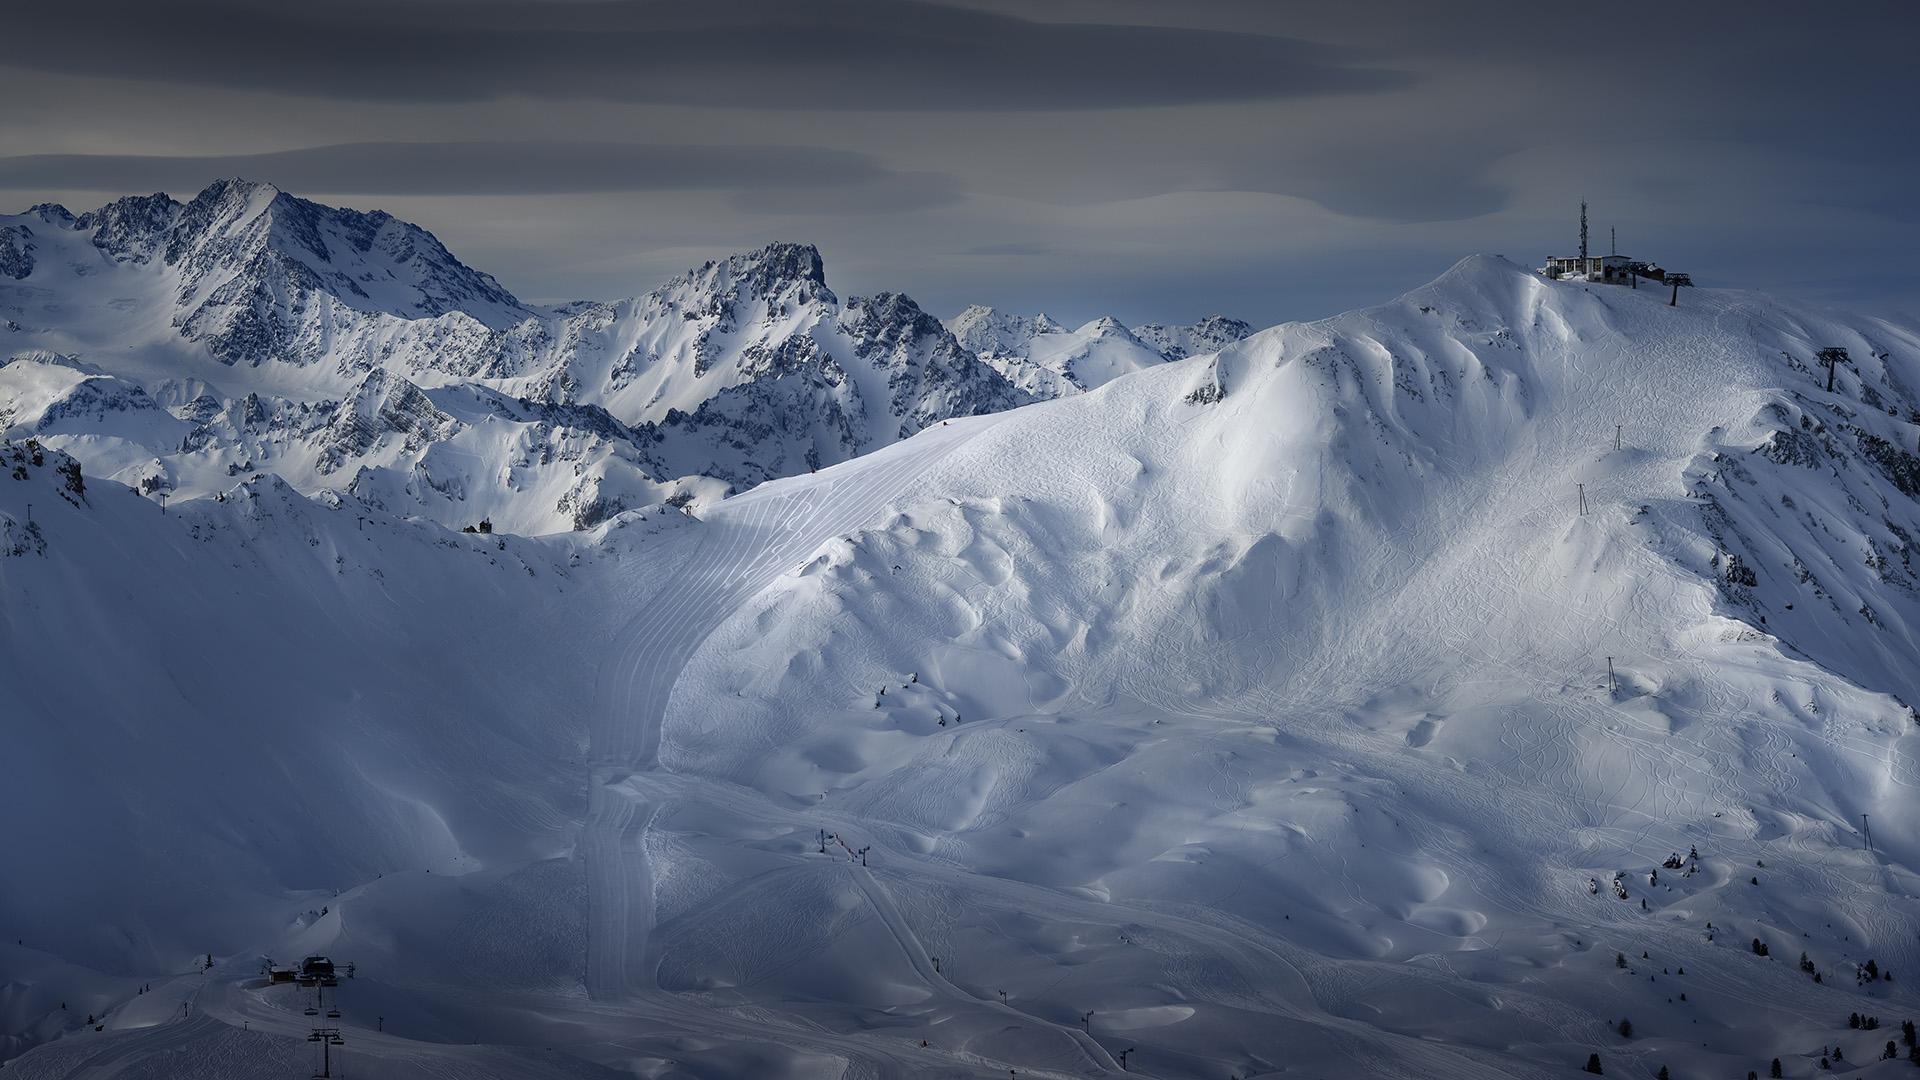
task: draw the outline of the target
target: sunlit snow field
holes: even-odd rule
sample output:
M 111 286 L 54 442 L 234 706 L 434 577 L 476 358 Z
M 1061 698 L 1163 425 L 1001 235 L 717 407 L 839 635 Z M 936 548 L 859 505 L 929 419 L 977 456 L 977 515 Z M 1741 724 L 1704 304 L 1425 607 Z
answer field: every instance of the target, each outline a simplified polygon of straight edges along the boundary
M 653 505 L 583 534 L 464 535 L 260 480 L 165 511 L 105 481 L 65 499 L 53 459 L 0 484 L 0 541 L 45 548 L 0 560 L 0 687 L 8 688 L 0 811 L 18 823 L 0 873 L 0 1017 L 8 1076 L 294 1076 L 309 1063 L 299 996 L 260 979 L 261 961 L 321 952 L 358 966 L 341 988 L 347 1076 L 774 1076 L 1571 1077 L 1597 1052 L 1610 1076 L 1816 1074 L 1837 1045 L 1843 1070 L 1905 1076 L 1881 1049 L 1920 1008 L 1920 934 L 1915 643 L 1920 339 L 1912 329 L 1743 293 L 1551 283 L 1501 259 L 1475 256 L 1401 300 L 1120 376 L 1086 395 L 957 421 L 819 473 L 772 481 L 692 515 Z M 1810 357 L 1827 345 L 1851 350 L 1832 394 Z

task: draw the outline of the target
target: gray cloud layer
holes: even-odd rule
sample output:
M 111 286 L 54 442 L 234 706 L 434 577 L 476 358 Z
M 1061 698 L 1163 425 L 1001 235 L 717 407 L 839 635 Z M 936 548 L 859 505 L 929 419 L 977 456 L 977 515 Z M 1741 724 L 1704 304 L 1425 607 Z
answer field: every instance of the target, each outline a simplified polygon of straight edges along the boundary
M 815 211 L 857 205 L 865 211 L 926 209 L 957 199 L 952 179 L 938 174 L 891 172 L 863 153 L 808 147 L 768 146 L 706 146 L 580 142 L 346 143 L 288 151 L 233 155 L 50 154 L 0 157 L 0 189 L 71 188 L 104 191 L 196 190 L 217 177 L 264 178 L 287 190 L 356 195 L 526 195 L 702 189 L 760 193 L 738 203 L 750 210 L 761 200 L 780 207 Z
M 1521 5 L 1508 0 L 942 0 L 493 0 L 349 0 L 335 5 L 259 0 L 26 0 L 9 8 L 0 60 L 0 209 L 161 189 L 188 196 L 217 175 L 249 175 L 303 194 L 414 219 L 528 297 L 627 296 L 703 259 L 777 238 L 819 242 L 843 291 L 907 288 L 937 311 L 981 301 L 1079 319 L 1108 310 L 1139 321 L 1189 319 L 1214 309 L 1265 322 L 1379 299 L 1481 249 L 1532 259 L 1573 244 L 1575 206 L 1587 197 L 1601 230 L 1618 225 L 1623 250 L 1693 272 L 1704 283 L 1787 289 L 1872 306 L 1920 307 L 1920 215 L 1906 179 L 1920 169 L 1920 143 L 1906 135 L 1920 79 L 1908 56 L 1920 19 L 1910 0 L 1854 0 L 1816 10 L 1775 0 L 1694 0 L 1682 5 Z
M 436 101 L 486 100 L 511 95 L 772 109 L 949 110 L 1081 109 L 1259 100 L 1382 89 L 1406 84 L 1406 75 L 1359 65 L 1351 53 L 1274 36 L 1167 27 L 1049 23 L 910 0 L 743 0 L 695 5 L 649 0 L 561 3 L 514 0 L 451 8 L 357 1 L 322 5 L 77 0 L 71 4 L 33 6 L 9 18 L 14 33 L 33 47 L 9 51 L 8 64 L 48 72 L 193 83 L 340 99 Z

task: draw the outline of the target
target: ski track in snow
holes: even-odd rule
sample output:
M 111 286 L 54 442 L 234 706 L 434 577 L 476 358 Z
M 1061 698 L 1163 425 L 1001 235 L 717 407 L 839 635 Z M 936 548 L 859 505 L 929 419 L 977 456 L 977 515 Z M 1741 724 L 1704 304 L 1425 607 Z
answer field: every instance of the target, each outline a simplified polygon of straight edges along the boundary
M 766 485 L 729 502 L 694 529 L 693 574 L 678 577 L 627 624 L 600 676 L 606 704 L 594 720 L 592 745 L 591 802 L 582 843 L 589 874 L 591 936 L 587 985 L 595 999 L 616 1000 L 647 987 L 642 974 L 652 922 L 652 888 L 646 862 L 644 834 L 659 804 L 639 798 L 626 782 L 636 771 L 656 768 L 660 727 L 678 672 L 702 641 L 739 606 L 827 540 L 870 521 L 934 461 L 997 421 L 992 416 L 930 433 L 854 472 L 822 482 L 791 481 Z

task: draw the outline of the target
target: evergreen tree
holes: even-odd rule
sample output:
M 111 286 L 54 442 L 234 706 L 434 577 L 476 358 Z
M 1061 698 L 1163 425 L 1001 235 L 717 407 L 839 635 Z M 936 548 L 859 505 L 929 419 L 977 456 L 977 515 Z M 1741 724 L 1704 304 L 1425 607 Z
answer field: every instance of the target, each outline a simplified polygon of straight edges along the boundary
M 1669 1069 L 1663 1064 L 1656 1075 L 1656 1080 L 1671 1080 Z
M 1633 1028 L 1630 1019 L 1623 1018 L 1619 1023 L 1618 1028 L 1618 1033 L 1623 1038 L 1632 1038 Z
M 1591 1053 L 1583 1071 L 1591 1074 L 1600 1075 L 1604 1074 L 1600 1058 L 1597 1053 Z
M 1770 1071 L 1770 1077 L 1774 1080 L 1779 1080 L 1782 1076 L 1782 1065 L 1780 1059 L 1776 1057 L 1772 1059 Z

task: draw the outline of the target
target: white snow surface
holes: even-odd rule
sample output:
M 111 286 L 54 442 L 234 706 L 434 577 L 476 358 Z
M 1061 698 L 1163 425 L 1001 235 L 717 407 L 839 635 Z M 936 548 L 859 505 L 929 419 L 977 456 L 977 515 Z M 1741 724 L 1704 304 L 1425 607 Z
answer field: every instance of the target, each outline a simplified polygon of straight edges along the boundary
M 339 990 L 351 1076 L 747 1076 L 1572 1077 L 1597 1052 L 1609 1076 L 1672 1076 L 1819 1075 L 1823 1053 L 1864 1075 L 1907 1075 L 1909 1064 L 1874 1060 L 1916 1007 L 1919 748 L 1912 537 L 1920 527 L 1920 334 L 1912 327 L 1726 290 L 1655 291 L 1551 282 L 1484 255 L 1385 306 L 1261 332 L 1213 353 L 1117 375 L 1091 391 L 993 415 L 938 420 L 876 452 L 683 512 L 652 504 L 585 531 L 535 539 L 451 533 L 339 493 L 312 500 L 271 475 L 162 509 L 21 440 L 0 448 L 1 813 L 17 825 L 0 872 L 0 1043 L 9 1076 L 242 1076 L 307 1067 L 299 997 L 258 979 L 260 960 L 325 952 L 359 967 Z M 29 389 L 102 377 L 44 356 L 0 369 Z M 1831 393 L 1812 355 L 1826 345 L 1850 350 Z

